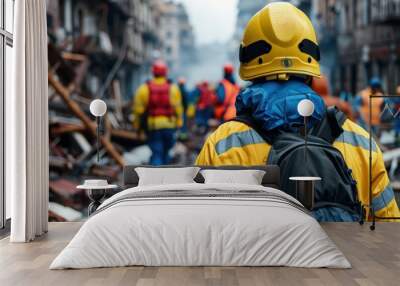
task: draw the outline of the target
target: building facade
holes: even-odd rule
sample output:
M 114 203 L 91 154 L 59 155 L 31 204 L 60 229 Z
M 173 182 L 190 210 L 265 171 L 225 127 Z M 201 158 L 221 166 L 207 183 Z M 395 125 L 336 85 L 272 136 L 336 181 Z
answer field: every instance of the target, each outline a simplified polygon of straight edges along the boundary
M 231 58 L 232 62 L 238 65 L 239 61 L 238 51 L 239 51 L 240 42 L 241 42 L 244 30 L 248 22 L 254 14 L 271 1 L 259 0 L 238 0 L 236 26 L 232 41 L 230 43 L 229 49 L 230 53 L 229 54 L 229 58 Z
M 377 76 L 381 78 L 385 92 L 393 95 L 400 82 L 400 34 L 397 30 L 400 26 L 400 1 L 392 0 L 380 1 L 376 0 L 354 1 L 338 0 L 324 0 L 320 1 L 314 1 L 321 29 L 327 43 L 332 44 L 331 49 L 336 48 L 335 65 L 331 65 L 333 90 L 344 91 L 353 95 L 366 86 L 372 77 Z
M 165 2 L 161 2 L 159 6 L 160 12 L 161 13 L 159 26 L 160 32 L 160 37 L 162 45 L 160 52 L 160 57 L 166 61 L 171 71 L 171 76 L 176 77 L 180 76 L 185 69 L 185 66 L 193 63 L 192 61 L 194 56 L 195 46 L 195 41 L 193 28 L 190 22 L 188 14 L 185 8 L 182 4 L 169 1 Z
M 337 35 L 339 30 L 338 13 L 338 8 L 336 4 L 337 0 L 313 0 L 312 5 L 311 14 L 314 25 L 315 26 L 318 38 L 321 55 L 321 71 L 328 79 L 332 83 L 336 82 L 336 71 L 338 59 L 338 48 L 337 50 L 338 40 Z M 331 84 L 330 91 L 333 94 L 339 93 L 338 87 Z
M 188 15 L 184 6 L 170 1 L 156 0 L 47 0 L 48 29 L 51 42 L 61 50 L 83 54 L 89 56 L 91 64 L 85 77 L 86 87 L 91 94 L 103 94 L 110 88 L 110 82 L 106 79 L 113 77 L 121 82 L 121 91 L 125 98 L 131 97 L 135 89 L 144 81 L 151 77 L 151 63 L 158 58 L 166 59 L 171 68 L 172 75 L 178 74 L 180 70 L 190 59 L 194 50 L 194 39 L 193 30 Z

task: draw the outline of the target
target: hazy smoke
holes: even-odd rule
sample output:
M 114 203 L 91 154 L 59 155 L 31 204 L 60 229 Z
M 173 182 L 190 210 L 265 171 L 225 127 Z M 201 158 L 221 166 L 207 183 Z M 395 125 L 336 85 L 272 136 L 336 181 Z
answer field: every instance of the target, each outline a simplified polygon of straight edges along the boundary
M 230 62 L 229 57 L 229 51 L 226 44 L 218 43 L 211 44 L 203 45 L 196 47 L 195 56 L 192 63 L 186 65 L 181 71 L 182 75 L 186 77 L 189 85 L 192 86 L 200 81 L 207 80 L 211 83 L 216 83 L 222 79 L 223 73 L 222 68 L 225 63 Z

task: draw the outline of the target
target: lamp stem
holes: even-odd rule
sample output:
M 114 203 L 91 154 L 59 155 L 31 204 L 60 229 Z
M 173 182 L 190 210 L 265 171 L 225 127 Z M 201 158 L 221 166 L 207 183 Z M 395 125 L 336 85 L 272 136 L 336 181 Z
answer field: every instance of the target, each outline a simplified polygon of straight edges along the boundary
M 304 120 L 304 135 L 305 143 L 304 156 L 305 164 L 307 164 L 307 147 L 308 149 L 307 140 L 307 118 L 305 115 Z
M 96 122 L 97 128 L 96 127 L 97 138 L 96 142 L 97 152 L 97 163 L 99 164 L 100 159 L 99 154 L 99 147 L 100 149 L 99 145 L 100 129 L 99 127 L 100 123 L 100 117 L 97 116 L 96 118 Z

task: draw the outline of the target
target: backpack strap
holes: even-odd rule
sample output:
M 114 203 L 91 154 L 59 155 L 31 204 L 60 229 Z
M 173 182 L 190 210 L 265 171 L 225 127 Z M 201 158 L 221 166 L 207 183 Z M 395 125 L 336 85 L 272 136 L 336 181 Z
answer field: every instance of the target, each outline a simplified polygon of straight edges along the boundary
M 327 108 L 326 114 L 324 118 L 310 131 L 310 135 L 318 137 L 325 140 L 331 144 L 333 144 L 336 139 L 344 132 L 342 127 L 346 120 L 347 120 L 347 116 L 343 112 L 339 110 L 334 106 Z

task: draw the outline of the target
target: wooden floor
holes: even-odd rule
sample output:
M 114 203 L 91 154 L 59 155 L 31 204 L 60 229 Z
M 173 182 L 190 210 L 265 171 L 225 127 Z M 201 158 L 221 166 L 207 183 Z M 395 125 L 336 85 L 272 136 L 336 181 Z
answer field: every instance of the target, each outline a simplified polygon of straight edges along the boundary
M 356 224 L 326 224 L 324 228 L 354 266 L 352 270 L 312 269 L 303 269 L 276 267 L 265 268 L 261 267 L 222 267 L 181 267 L 177 268 L 139 267 L 80 270 L 52 271 L 48 270 L 49 264 L 75 234 L 80 227 L 81 223 L 51 223 L 49 233 L 41 239 L 29 244 L 10 244 L 7 238 L 0 241 L 0 286 L 30 285 L 74 286 L 89 285 L 132 285 L 143 286 L 164 285 L 168 286 L 191 285 L 225 285 L 230 286 L 241 285 L 246 286 L 279 285 L 400 285 L 400 223 L 378 223 L 376 232 L 371 232 L 367 226 L 360 226 Z

